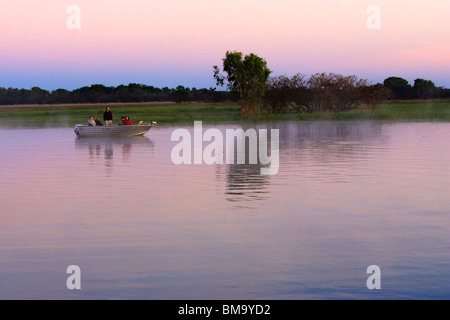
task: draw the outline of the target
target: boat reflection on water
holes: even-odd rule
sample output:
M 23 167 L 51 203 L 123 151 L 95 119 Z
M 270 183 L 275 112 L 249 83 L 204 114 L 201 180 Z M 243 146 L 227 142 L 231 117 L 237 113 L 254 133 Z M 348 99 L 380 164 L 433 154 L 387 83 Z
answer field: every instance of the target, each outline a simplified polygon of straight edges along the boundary
M 111 173 L 114 166 L 114 157 L 117 161 L 118 156 L 122 163 L 130 163 L 132 152 L 132 150 L 141 149 L 139 150 L 148 149 L 153 150 L 153 141 L 147 137 L 143 136 L 138 136 L 134 137 L 113 137 L 91 138 L 86 137 L 82 138 L 78 137 L 75 140 L 75 147 L 77 151 L 87 151 L 92 164 L 96 165 L 104 161 L 104 165 L 108 176 Z

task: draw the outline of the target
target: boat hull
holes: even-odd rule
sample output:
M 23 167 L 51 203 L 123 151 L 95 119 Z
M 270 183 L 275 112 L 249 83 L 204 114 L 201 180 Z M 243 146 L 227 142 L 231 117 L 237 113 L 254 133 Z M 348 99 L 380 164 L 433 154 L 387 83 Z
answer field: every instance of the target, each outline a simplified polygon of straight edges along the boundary
M 146 134 L 154 125 L 153 123 L 148 123 L 149 124 L 127 125 L 99 126 L 94 126 L 76 125 L 74 130 L 75 134 L 79 137 L 123 137 L 142 136 Z

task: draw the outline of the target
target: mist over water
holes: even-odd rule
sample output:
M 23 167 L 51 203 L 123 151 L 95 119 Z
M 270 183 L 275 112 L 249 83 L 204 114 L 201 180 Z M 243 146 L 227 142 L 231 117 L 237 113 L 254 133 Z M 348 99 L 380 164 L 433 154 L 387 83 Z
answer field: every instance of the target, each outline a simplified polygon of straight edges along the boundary
M 0 182 L 0 299 L 358 299 L 450 299 L 450 199 L 450 148 L 450 123 L 314 122 L 283 122 L 258 125 L 254 129 L 279 129 L 279 172 L 274 175 L 260 175 L 261 164 L 173 165 L 170 152 L 177 143 L 170 140 L 175 127 L 155 127 L 144 137 L 113 139 L 77 139 L 71 128 L 0 129 L 0 138 L 2 178 Z M 78 265 L 81 270 L 81 290 L 68 291 L 66 270 L 69 265 Z M 368 290 L 366 268 L 377 264 L 381 269 L 381 290 Z M 223 132 L 230 126 L 213 126 Z

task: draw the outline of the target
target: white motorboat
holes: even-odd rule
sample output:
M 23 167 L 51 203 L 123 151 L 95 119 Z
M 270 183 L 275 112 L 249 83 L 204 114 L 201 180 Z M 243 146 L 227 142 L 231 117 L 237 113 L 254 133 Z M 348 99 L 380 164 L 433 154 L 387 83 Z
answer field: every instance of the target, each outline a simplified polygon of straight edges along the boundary
M 92 126 L 77 124 L 75 126 L 74 131 L 78 137 L 122 137 L 143 136 L 157 123 L 152 121 L 153 122 L 148 123 L 141 121 L 136 125 L 123 125 L 101 126 Z

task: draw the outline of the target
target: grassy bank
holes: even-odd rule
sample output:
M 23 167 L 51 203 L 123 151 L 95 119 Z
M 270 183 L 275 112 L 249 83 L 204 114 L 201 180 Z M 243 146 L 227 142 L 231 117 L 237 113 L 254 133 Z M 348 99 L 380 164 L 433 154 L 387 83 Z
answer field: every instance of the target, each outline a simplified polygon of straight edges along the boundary
M 63 127 L 68 126 L 72 127 L 78 123 L 85 124 L 90 115 L 99 116 L 103 123 L 102 116 L 106 106 L 110 106 L 114 119 L 113 123 L 120 123 L 120 116 L 129 116 L 133 123 L 137 123 L 141 120 L 146 121 L 157 121 L 159 125 L 186 124 L 192 123 L 195 120 L 201 120 L 210 123 L 217 123 L 225 121 L 240 121 L 239 105 L 224 103 L 218 104 L 196 103 L 177 104 L 173 103 L 114 103 L 110 104 L 93 104 L 81 105 L 77 104 L 53 105 L 2 106 L 0 106 L 0 126 L 23 126 L 27 127 L 34 126 L 56 126 Z
M 78 123 L 86 123 L 89 115 L 97 115 L 101 118 L 106 105 L 110 106 L 115 118 L 114 122 L 119 124 L 121 116 L 128 115 L 136 124 L 139 120 L 148 121 L 157 121 L 159 125 L 178 125 L 191 124 L 195 120 L 200 120 L 208 124 L 247 122 L 295 120 L 302 121 L 333 120 L 375 120 L 398 121 L 450 121 L 450 100 L 435 100 L 433 101 L 409 101 L 391 102 L 380 105 L 378 109 L 373 111 L 363 107 L 357 110 L 336 113 L 326 112 L 321 112 L 310 114 L 292 114 L 276 115 L 262 114 L 244 119 L 240 117 L 240 106 L 236 103 L 186 103 L 182 104 L 168 103 L 128 103 L 106 104 L 93 104 L 81 105 L 77 104 L 53 105 L 0 106 L 0 126 L 17 127 L 37 127 L 44 126 L 71 127 Z

